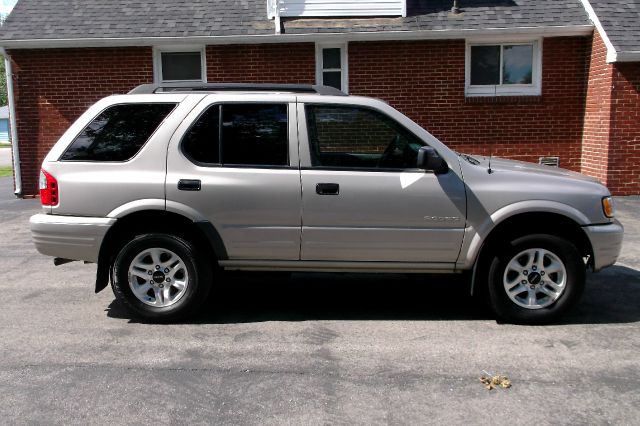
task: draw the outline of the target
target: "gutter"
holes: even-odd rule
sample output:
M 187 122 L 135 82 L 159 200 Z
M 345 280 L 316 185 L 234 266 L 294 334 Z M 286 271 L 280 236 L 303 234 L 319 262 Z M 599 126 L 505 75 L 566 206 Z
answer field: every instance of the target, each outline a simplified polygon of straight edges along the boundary
M 21 199 L 22 196 L 22 181 L 21 174 L 20 157 L 18 145 L 18 140 L 15 107 L 15 101 L 13 87 L 13 78 L 11 58 L 3 47 L 0 47 L 0 55 L 4 56 L 5 66 L 9 112 L 12 156 L 13 160 L 14 180 L 15 189 L 14 194 Z
M 590 24 L 578 25 L 535 27 L 494 28 L 451 30 L 387 31 L 361 31 L 338 33 L 273 34 L 217 36 L 165 37 L 94 38 L 0 40 L 0 46 L 10 49 L 63 48 L 153 46 L 170 45 L 174 46 L 199 44 L 210 45 L 238 44 L 286 43 L 301 42 L 332 42 L 406 40 L 439 40 L 484 37 L 523 35 L 534 37 L 584 36 L 592 34 L 594 26 Z
M 640 62 L 640 51 L 618 51 L 616 57 L 616 61 L 619 62 Z

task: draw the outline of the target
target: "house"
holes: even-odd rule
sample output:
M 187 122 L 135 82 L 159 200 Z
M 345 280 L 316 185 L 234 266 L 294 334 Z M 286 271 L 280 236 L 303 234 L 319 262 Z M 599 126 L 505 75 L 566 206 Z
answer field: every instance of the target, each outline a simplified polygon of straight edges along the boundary
M 2 106 L 0 109 L 0 144 L 8 144 L 10 140 L 9 135 L 9 106 Z
M 21 167 L 16 171 L 16 193 L 20 196 L 36 195 L 40 162 L 53 143 L 86 108 L 100 98 L 115 93 L 125 93 L 141 83 L 182 81 L 226 82 L 319 83 L 335 86 L 351 94 L 382 98 L 458 151 L 560 165 L 599 178 L 616 194 L 640 194 L 640 1 L 558 0 L 390 0 L 323 2 L 303 0 L 184 1 L 180 0 L 130 1 L 95 0 L 55 2 L 20 0 L 0 31 L 0 45 L 8 66 L 15 155 Z

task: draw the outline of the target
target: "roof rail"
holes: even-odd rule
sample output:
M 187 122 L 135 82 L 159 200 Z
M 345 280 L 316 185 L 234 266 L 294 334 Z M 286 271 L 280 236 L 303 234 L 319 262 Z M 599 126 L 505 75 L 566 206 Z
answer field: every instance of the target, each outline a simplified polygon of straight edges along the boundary
M 162 93 L 185 92 L 212 92 L 235 91 L 262 92 L 279 92 L 306 93 L 322 95 L 343 96 L 347 96 L 345 93 L 333 87 L 321 85 L 283 84 L 257 83 L 167 83 L 163 84 L 143 84 L 130 91 L 129 94 L 151 94 Z

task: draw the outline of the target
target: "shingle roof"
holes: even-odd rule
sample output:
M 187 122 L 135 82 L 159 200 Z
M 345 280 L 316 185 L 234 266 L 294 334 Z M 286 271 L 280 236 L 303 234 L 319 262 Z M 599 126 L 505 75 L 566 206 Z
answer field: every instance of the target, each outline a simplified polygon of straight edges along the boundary
M 603 27 L 606 34 L 617 52 L 636 52 L 640 51 L 640 0 L 626 0 L 622 1 L 608 0 L 590 0 L 590 4 Z
M 140 1 L 128 0 L 19 0 L 2 28 L 0 38 L 4 40 L 84 38 L 116 38 L 206 36 L 258 34 L 273 34 L 273 22 L 267 19 L 266 0 L 144 0 Z
M 274 22 L 267 18 L 266 0 L 145 0 L 141 1 L 119 0 L 19 0 L 0 32 L 0 40 L 16 40 L 165 37 L 203 37 L 233 35 L 259 35 L 274 34 Z M 389 31 L 443 30 L 566 26 L 591 24 L 579 0 L 459 0 L 462 14 L 450 15 L 452 0 L 408 0 L 408 16 L 404 18 L 318 19 L 290 19 L 283 22 L 284 34 Z

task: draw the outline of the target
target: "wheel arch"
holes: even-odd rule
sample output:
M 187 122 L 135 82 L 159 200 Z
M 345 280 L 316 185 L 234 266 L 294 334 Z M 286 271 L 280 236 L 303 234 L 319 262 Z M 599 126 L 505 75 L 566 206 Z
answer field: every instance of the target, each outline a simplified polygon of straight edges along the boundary
M 487 264 L 487 260 L 497 245 L 504 241 L 510 241 L 518 237 L 533 234 L 548 234 L 564 238 L 574 244 L 583 256 L 589 258 L 589 265 L 593 265 L 593 250 L 590 240 L 580 225 L 575 219 L 556 212 L 526 212 L 507 217 L 495 226 L 484 239 L 479 248 L 473 264 L 472 276 L 471 293 L 485 284 L 481 279 L 486 275 L 484 269 Z
M 211 222 L 198 218 L 194 219 L 186 217 L 178 213 L 162 210 L 136 210 L 126 215 L 119 217 L 115 224 L 111 227 L 105 236 L 100 249 L 98 261 L 95 291 L 97 294 L 108 285 L 111 264 L 119 249 L 134 236 L 154 232 L 170 233 L 189 240 L 206 252 L 208 258 L 219 260 L 227 260 L 227 253 L 223 241 L 217 230 Z

